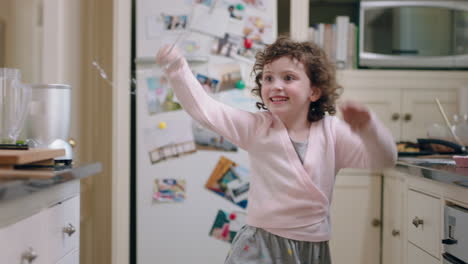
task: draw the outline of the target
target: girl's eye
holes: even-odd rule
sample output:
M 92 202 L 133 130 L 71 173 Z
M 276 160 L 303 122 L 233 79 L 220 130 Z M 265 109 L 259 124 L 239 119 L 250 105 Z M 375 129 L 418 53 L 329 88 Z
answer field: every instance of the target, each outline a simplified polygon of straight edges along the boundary
M 290 75 L 286 75 L 284 79 L 287 81 L 295 80 L 294 79 L 294 77 Z
M 270 76 L 265 76 L 264 79 L 264 81 L 271 82 L 272 81 L 272 77 Z

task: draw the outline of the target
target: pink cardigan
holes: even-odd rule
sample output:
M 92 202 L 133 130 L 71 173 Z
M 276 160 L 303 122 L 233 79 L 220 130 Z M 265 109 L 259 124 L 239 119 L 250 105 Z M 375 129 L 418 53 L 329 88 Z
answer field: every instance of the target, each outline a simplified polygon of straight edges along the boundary
M 183 107 L 192 117 L 207 128 L 223 136 L 249 153 L 251 178 L 248 209 L 247 224 L 264 229 L 277 235 L 292 239 L 306 241 L 324 241 L 330 239 L 329 211 L 336 174 L 343 168 L 377 168 L 394 166 L 397 156 L 396 147 L 391 134 L 373 115 L 370 123 L 364 130 L 354 133 L 346 123 L 335 117 L 327 116 L 323 119 L 311 125 L 306 154 L 303 165 L 294 148 L 284 125 L 279 118 L 267 111 L 253 113 L 237 109 L 221 103 L 211 98 L 204 90 L 192 73 L 186 61 L 182 60 L 178 66 L 166 71 L 172 88 Z

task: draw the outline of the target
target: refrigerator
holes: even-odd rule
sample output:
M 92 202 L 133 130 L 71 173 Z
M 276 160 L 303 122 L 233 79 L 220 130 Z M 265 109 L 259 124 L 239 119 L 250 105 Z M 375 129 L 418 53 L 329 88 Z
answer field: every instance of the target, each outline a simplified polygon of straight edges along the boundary
M 175 43 L 187 59 L 194 74 L 207 92 L 217 100 L 247 111 L 257 111 L 255 104 L 258 100 L 249 92 L 254 84 L 251 74 L 255 53 L 276 38 L 277 27 L 276 18 L 277 0 L 135 0 L 135 74 L 136 78 L 134 124 L 135 143 L 133 196 L 132 263 L 138 264 L 161 263 L 181 264 L 190 263 L 218 264 L 223 263 L 228 253 L 232 239 L 245 221 L 245 214 L 248 203 L 249 162 L 247 153 L 222 137 L 202 127 L 191 119 L 180 106 L 162 71 L 154 62 L 155 54 L 162 45 Z

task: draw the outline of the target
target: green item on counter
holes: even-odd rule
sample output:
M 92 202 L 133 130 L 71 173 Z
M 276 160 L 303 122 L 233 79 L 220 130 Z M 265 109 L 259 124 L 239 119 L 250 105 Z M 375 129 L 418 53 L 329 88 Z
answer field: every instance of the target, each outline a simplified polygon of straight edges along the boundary
M 236 9 L 241 11 L 244 10 L 244 6 L 241 4 L 237 4 L 236 7 Z
M 235 88 L 240 89 L 244 89 L 245 87 L 245 82 L 242 80 L 240 80 L 235 83 Z

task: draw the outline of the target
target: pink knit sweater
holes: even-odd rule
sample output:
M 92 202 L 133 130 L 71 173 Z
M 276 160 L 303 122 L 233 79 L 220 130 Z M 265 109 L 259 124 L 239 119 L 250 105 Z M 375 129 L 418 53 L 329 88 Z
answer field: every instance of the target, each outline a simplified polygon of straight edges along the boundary
M 309 134 L 307 150 L 302 164 L 289 137 L 287 130 L 279 118 L 269 112 L 251 113 L 228 106 L 213 99 L 206 93 L 194 76 L 184 59 L 178 66 L 166 71 L 172 88 L 183 107 L 192 117 L 207 128 L 223 136 L 249 153 L 251 178 L 248 209 L 247 224 L 264 229 L 274 234 L 291 239 L 306 241 L 325 241 L 330 239 L 330 230 L 329 211 L 336 174 L 343 168 L 377 168 L 394 166 L 397 156 L 396 148 L 391 134 L 373 115 L 369 125 L 361 131 L 353 132 L 346 123 L 335 117 L 326 116 L 323 120 L 312 123 Z

